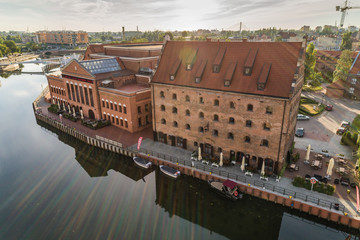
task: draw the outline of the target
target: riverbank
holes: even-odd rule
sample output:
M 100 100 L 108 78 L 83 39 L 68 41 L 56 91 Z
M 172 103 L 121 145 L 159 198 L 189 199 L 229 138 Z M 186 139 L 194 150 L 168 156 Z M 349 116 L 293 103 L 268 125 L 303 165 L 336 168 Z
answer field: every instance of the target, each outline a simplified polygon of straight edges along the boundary
M 117 141 L 100 135 L 100 133 L 94 137 L 86 133 L 81 131 L 80 123 L 64 122 L 60 122 L 56 115 L 47 112 L 47 107 L 39 104 L 45 94 L 43 92 L 33 104 L 36 118 L 88 144 L 113 152 L 131 157 L 137 155 L 148 158 L 156 165 L 167 165 L 175 168 L 179 170 L 184 174 L 192 176 L 206 181 L 207 180 L 213 178 L 224 180 L 228 178 L 236 181 L 241 190 L 250 195 L 254 196 L 286 206 L 341 224 L 357 229 L 360 229 L 360 219 L 353 207 L 353 203 L 349 203 L 333 197 L 293 187 L 291 187 L 291 179 L 282 179 L 278 182 L 273 179 L 266 181 L 260 180 L 259 175 L 255 174 L 250 178 L 240 171 L 238 167 L 224 167 L 218 168 L 191 161 L 189 155 L 189 151 L 152 141 L 151 135 L 144 140 L 144 147 L 137 151 L 136 146 L 130 142 L 124 145 L 121 139 Z M 132 137 L 131 140 L 137 140 L 138 137 Z M 152 147 L 148 150 L 147 145 Z M 340 205 L 335 207 L 335 203 Z

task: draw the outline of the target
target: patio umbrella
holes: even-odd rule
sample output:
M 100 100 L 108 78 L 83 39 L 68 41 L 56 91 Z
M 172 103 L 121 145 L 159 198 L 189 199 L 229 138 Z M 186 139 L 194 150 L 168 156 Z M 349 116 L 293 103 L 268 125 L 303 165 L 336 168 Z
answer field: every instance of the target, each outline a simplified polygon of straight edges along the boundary
M 80 111 L 82 121 L 84 118 L 83 114 L 83 110 L 81 108 Z
M 242 160 L 241 167 L 240 167 L 242 171 L 245 171 L 245 156 L 243 156 Z
M 219 166 L 223 166 L 223 154 L 221 151 L 220 155 L 220 159 Z
M 68 106 L 69 114 L 71 114 L 71 110 L 70 103 Z
M 58 103 L 58 108 L 61 109 L 60 102 L 59 100 Z
M 66 111 L 65 103 L 63 101 L 63 110 Z
M 73 116 L 76 117 L 75 107 L 73 107 Z
M 201 161 L 202 159 L 201 153 L 201 149 L 199 146 L 198 151 L 198 160 Z
M 327 176 L 331 177 L 330 176 L 332 175 L 332 171 L 334 164 L 334 160 L 332 157 L 329 162 L 328 169 L 327 170 L 327 174 L 326 172 Z
M 264 176 L 265 174 L 265 161 L 263 160 L 261 171 L 261 176 Z
M 305 159 L 306 162 L 309 162 L 310 158 L 311 145 L 309 143 L 306 154 Z

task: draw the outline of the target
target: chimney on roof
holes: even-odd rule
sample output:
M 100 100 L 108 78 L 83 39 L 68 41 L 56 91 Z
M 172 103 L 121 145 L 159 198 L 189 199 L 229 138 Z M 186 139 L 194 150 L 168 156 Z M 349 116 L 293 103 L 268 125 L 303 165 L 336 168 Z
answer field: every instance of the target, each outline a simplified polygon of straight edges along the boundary
M 122 27 L 122 38 L 124 42 L 125 40 L 125 27 Z

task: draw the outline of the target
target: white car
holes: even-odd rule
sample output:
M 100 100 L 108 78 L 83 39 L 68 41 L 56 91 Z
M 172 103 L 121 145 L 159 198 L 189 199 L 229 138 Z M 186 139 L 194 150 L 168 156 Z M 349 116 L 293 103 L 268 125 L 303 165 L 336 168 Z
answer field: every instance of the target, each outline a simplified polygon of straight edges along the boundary
M 304 115 L 302 114 L 298 114 L 297 116 L 297 120 L 309 120 L 310 119 L 309 116 Z

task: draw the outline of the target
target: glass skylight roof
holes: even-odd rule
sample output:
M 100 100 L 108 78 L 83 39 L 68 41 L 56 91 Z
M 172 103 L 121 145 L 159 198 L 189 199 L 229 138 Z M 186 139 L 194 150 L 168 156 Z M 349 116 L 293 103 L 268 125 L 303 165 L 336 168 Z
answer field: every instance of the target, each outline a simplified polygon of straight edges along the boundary
M 121 70 L 121 68 L 115 58 L 110 58 L 112 59 L 99 59 L 86 61 L 82 61 L 81 64 L 92 74 L 96 74 L 110 72 Z

